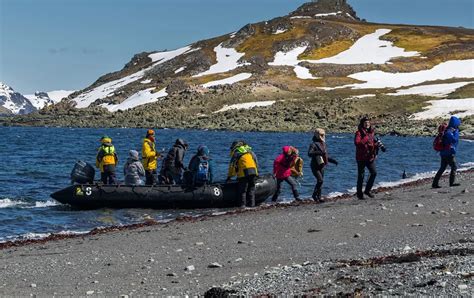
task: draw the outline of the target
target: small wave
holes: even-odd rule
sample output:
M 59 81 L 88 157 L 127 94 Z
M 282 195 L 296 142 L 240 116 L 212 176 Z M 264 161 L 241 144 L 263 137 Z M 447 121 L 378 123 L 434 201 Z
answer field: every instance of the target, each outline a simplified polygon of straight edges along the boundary
M 332 198 L 337 197 L 344 195 L 344 193 L 340 192 L 339 192 L 335 191 L 337 192 L 332 192 L 327 195 L 328 198 Z
M 4 198 L 6 199 L 0 199 L 0 208 L 9 208 L 22 205 L 27 205 L 27 203 L 23 201 L 16 200 L 12 200 L 8 198 Z
M 53 233 L 38 233 L 30 232 L 25 234 L 8 236 L 0 238 L 0 243 L 3 243 L 9 241 L 33 240 L 37 240 L 46 238 L 52 235 Z M 91 231 L 77 231 L 65 230 L 67 231 L 62 231 L 53 234 L 59 235 L 81 235 L 89 233 Z
M 474 168 L 474 162 L 469 162 L 461 164 L 461 168 L 464 168 L 469 169 Z
M 57 202 L 52 200 L 48 200 L 46 201 L 36 201 L 34 206 L 30 208 L 43 208 L 48 207 L 62 205 Z
M 474 140 L 470 139 L 460 139 L 460 141 L 470 143 L 474 143 Z
M 428 178 L 433 178 L 437 171 L 430 171 L 428 172 L 417 173 L 407 178 L 394 181 L 383 181 L 378 183 L 374 185 L 374 189 L 385 187 L 395 187 L 420 180 Z M 345 192 L 347 193 L 335 192 L 329 193 L 328 196 L 330 198 L 336 197 L 345 194 L 356 194 L 356 187 L 352 187 Z M 474 169 L 474 162 L 468 162 L 460 165 L 458 172 L 468 171 L 469 170 Z M 449 170 L 446 170 L 444 174 L 449 173 Z

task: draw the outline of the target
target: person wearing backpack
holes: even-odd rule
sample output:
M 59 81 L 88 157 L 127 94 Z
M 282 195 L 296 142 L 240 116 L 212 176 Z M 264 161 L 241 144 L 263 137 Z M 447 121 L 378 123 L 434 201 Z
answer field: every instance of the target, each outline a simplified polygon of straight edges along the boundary
M 182 139 L 176 139 L 175 143 L 168 153 L 164 159 L 162 163 L 162 167 L 160 173 L 160 179 L 163 184 L 182 184 L 182 179 L 183 171 L 185 170 L 184 163 L 184 155 L 188 148 L 188 145 L 186 141 Z
M 311 170 L 317 181 L 316 185 L 313 192 L 312 197 L 314 201 L 321 203 L 326 202 L 321 196 L 322 188 L 324 177 L 324 169 L 329 163 L 333 163 L 337 166 L 338 162 L 334 159 L 330 157 L 327 150 L 327 146 L 325 142 L 325 133 L 324 129 L 319 128 L 315 130 L 312 140 L 313 142 L 310 146 L 308 150 L 308 155 L 311 159 Z
M 276 202 L 281 192 L 281 185 L 284 181 L 290 185 L 295 201 L 300 201 L 299 194 L 297 188 L 297 184 L 295 179 L 292 175 L 292 169 L 298 156 L 298 150 L 291 146 L 284 146 L 282 149 L 282 153 L 274 160 L 273 173 L 277 179 L 277 188 L 276 192 L 272 198 L 272 202 Z
M 195 186 L 201 186 L 207 184 L 211 184 L 213 180 L 213 172 L 214 170 L 212 160 L 209 156 L 210 152 L 207 146 L 204 145 L 200 145 L 197 150 L 197 152 L 190 160 L 188 168 L 191 174 L 190 176 L 192 180 L 190 183 Z
M 100 169 L 101 173 L 101 180 L 105 185 L 110 184 L 117 184 L 115 169 L 118 162 L 118 157 L 114 146 L 111 138 L 107 136 L 104 136 L 100 139 L 101 145 L 98 150 L 96 158 L 96 166 Z
M 135 150 L 130 150 L 129 153 L 129 157 L 126 162 L 124 166 L 124 170 L 125 182 L 126 185 L 142 185 L 143 183 L 142 179 L 140 178 L 145 176 L 145 170 L 142 164 L 139 159 L 139 153 Z
M 455 182 L 455 179 L 457 167 L 455 157 L 459 140 L 459 127 L 461 123 L 460 119 L 452 115 L 449 122 L 447 127 L 442 135 L 442 150 L 440 150 L 441 163 L 440 167 L 433 180 L 432 185 L 433 188 L 440 188 L 439 181 L 442 175 L 446 169 L 449 164 L 451 169 L 449 179 L 449 186 L 459 186 L 460 184 Z
M 228 174 L 226 182 L 230 182 L 232 177 L 237 176 L 238 186 L 238 195 L 240 199 L 240 207 L 243 208 L 247 206 L 250 207 L 255 207 L 255 185 L 258 174 L 258 163 L 257 158 L 252 149 L 245 141 L 237 140 L 232 143 L 230 150 L 231 159 L 228 170 Z

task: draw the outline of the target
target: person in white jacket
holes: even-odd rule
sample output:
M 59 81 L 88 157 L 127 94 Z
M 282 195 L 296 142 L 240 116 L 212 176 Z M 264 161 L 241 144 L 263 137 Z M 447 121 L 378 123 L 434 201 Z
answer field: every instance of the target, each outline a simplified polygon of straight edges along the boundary
M 142 185 L 144 180 L 140 179 L 145 176 L 145 171 L 143 166 L 140 160 L 139 159 L 139 153 L 135 150 L 130 150 L 129 153 L 129 157 L 126 162 L 124 166 L 125 184 L 128 185 Z

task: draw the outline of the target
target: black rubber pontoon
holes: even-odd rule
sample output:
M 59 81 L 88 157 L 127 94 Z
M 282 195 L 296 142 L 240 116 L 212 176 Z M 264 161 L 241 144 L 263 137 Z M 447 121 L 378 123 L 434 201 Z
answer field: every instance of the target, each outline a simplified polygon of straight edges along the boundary
M 90 184 L 79 184 L 73 185 L 51 194 L 52 198 L 64 204 L 68 204 L 74 207 L 82 209 L 113 208 L 143 208 L 166 209 L 182 209 L 215 208 L 235 207 L 240 206 L 240 201 L 238 197 L 238 186 L 237 181 L 223 184 L 215 184 L 192 188 L 188 187 L 164 185 L 145 186 L 112 185 Z M 256 185 L 256 205 L 260 204 L 273 195 L 276 190 L 276 180 L 271 174 L 258 177 Z

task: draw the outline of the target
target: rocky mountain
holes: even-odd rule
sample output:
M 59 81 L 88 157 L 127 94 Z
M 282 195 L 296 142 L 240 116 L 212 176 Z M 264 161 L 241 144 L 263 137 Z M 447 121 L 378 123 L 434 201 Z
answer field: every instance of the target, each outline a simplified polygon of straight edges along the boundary
M 37 91 L 33 94 L 29 95 L 25 95 L 25 96 L 38 111 L 46 106 L 48 106 L 59 102 L 64 98 L 66 98 L 72 93 L 76 91 L 56 90 L 58 91 L 53 91 L 47 92 Z
M 0 83 L 0 114 L 27 114 L 37 110 L 26 97 L 19 93 L 14 91 L 11 87 L 1 82 Z
M 8 120 L 20 124 L 47 124 L 81 126 L 136 126 L 258 130 L 308 130 L 319 124 L 334 131 L 351 130 L 361 115 L 368 114 L 375 118 L 389 130 L 400 130 L 409 133 L 430 133 L 438 118 L 456 114 L 472 122 L 474 90 L 474 29 L 371 23 L 360 19 L 346 0 L 320 0 L 307 3 L 285 16 L 244 26 L 238 31 L 188 45 L 175 50 L 136 54 L 121 70 L 104 75 L 90 86 L 69 95 L 68 99 L 28 117 L 18 117 Z M 416 121 L 426 123 L 413 125 Z

